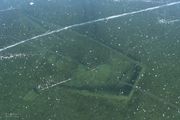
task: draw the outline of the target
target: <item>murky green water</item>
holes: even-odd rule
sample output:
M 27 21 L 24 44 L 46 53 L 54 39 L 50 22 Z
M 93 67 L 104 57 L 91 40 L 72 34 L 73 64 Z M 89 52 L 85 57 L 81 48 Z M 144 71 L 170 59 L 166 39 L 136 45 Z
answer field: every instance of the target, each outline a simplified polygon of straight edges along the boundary
M 176 120 L 180 119 L 180 73 L 180 15 L 178 11 L 180 10 L 180 3 L 177 1 L 146 1 L 90 0 L 44 0 L 25 1 L 14 0 L 8 1 L 2 0 L 0 15 L 0 120 L 103 120 Z M 112 19 L 107 18 L 114 15 L 122 15 Z M 152 10 L 147 9 L 155 6 L 159 7 Z M 175 3 L 172 5 L 166 5 L 171 2 Z

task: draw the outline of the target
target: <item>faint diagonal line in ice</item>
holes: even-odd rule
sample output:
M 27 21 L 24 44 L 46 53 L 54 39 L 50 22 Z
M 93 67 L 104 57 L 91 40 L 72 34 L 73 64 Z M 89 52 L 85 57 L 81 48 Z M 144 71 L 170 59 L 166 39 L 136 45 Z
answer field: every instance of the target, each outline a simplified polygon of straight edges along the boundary
M 177 110 L 177 112 L 180 112 L 180 107 L 170 102 L 166 101 L 166 100 L 155 95 L 150 92 L 149 92 L 145 90 L 144 90 L 138 86 L 133 86 L 133 85 L 126 82 L 120 82 L 121 84 L 126 85 L 135 89 L 136 89 L 141 92 L 141 93 L 146 95 L 153 99 L 154 99 L 169 106 Z

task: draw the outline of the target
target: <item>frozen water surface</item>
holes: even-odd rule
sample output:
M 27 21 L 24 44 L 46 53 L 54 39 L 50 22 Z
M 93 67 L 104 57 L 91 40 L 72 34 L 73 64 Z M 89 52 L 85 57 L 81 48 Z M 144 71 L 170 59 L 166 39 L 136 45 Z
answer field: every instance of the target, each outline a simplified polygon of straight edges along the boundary
M 12 119 L 17 120 L 93 120 L 152 120 L 180 120 L 180 73 L 180 41 L 180 13 L 180 1 L 176 0 L 92 0 L 35 0 L 31 1 L 21 0 L 2 0 L 0 7 L 0 100 L 0 120 Z

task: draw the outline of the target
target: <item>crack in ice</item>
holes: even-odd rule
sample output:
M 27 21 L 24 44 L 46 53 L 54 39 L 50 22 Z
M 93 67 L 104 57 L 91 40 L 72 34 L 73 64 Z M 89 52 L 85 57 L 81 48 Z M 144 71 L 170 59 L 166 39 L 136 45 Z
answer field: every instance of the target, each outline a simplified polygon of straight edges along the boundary
M 0 52 L 7 50 L 7 49 L 12 48 L 19 45 L 32 40 L 42 37 L 52 34 L 60 32 L 68 29 L 77 27 L 90 24 L 103 21 L 109 20 L 122 17 L 126 16 L 140 13 L 154 10 L 166 7 L 175 5 L 180 4 L 180 1 L 176 2 L 168 3 L 166 4 L 157 6 L 144 9 L 143 9 L 136 11 L 129 12 L 121 14 L 111 16 L 98 19 L 85 22 L 77 24 L 75 24 L 68 26 L 58 29 L 48 32 L 46 32 L 44 33 L 33 37 L 22 41 L 16 43 L 0 49 Z

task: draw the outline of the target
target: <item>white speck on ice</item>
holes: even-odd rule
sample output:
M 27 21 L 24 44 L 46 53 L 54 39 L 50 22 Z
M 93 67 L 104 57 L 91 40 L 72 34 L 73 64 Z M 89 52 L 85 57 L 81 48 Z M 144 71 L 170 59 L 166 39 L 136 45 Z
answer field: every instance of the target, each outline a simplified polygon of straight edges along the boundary
M 29 5 L 34 5 L 34 2 L 30 2 Z
M 143 109 L 142 108 L 143 112 L 147 112 L 145 111 L 147 110 Z
M 115 2 L 119 2 L 121 0 L 112 0 Z
M 89 53 L 92 53 L 94 51 L 90 50 L 89 49 Z
M 180 110 L 178 110 L 178 113 L 180 113 Z
M 180 99 L 180 96 L 178 96 L 178 99 Z

